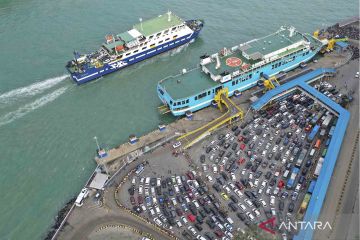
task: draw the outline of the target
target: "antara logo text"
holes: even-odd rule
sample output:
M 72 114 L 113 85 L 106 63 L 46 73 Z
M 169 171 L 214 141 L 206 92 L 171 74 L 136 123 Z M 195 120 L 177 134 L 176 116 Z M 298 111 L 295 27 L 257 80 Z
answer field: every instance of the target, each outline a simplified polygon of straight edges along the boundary
M 305 230 L 309 229 L 314 230 L 324 230 L 327 228 L 331 230 L 333 229 L 328 221 L 324 223 L 325 222 L 317 221 L 312 222 L 302 221 L 297 221 L 293 222 L 289 221 L 290 222 L 281 222 L 279 226 L 279 229 L 290 231 L 295 230 Z M 272 234 L 275 234 L 275 231 L 271 229 L 274 229 L 276 225 L 275 223 L 276 219 L 274 216 L 273 218 L 266 220 L 268 221 L 261 222 L 258 227 Z

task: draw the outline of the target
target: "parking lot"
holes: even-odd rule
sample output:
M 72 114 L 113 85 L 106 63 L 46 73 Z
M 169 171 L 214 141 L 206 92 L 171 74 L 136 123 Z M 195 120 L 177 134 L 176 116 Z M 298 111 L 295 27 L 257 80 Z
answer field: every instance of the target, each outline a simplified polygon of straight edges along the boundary
M 171 145 L 160 150 L 148 165 L 140 165 L 137 172 L 126 184 L 121 193 L 125 205 L 162 227 L 173 232 L 181 238 L 192 239 L 232 239 L 234 234 L 246 230 L 246 226 L 256 225 L 275 216 L 277 225 L 272 229 L 284 238 L 291 238 L 296 232 L 278 228 L 280 223 L 302 219 L 312 192 L 310 185 L 319 175 L 324 157 L 332 134 L 331 132 L 337 120 L 336 115 L 299 90 L 258 112 L 250 112 L 245 119 L 215 133 L 190 149 L 187 155 L 175 156 L 171 154 L 173 150 Z M 320 82 L 315 87 L 337 103 L 344 104 L 351 101 L 328 82 Z

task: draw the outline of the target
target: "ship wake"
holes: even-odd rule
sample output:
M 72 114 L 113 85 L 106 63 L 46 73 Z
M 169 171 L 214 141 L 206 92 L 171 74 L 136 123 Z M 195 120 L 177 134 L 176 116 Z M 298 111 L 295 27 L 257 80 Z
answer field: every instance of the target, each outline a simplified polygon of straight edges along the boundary
M 0 117 L 0 127 L 10 123 L 20 118 L 21 118 L 35 110 L 42 107 L 47 104 L 53 101 L 66 92 L 66 90 L 70 87 L 66 86 L 58 89 L 52 92 L 41 97 L 30 103 L 26 104 L 22 106 L 16 110 L 8 113 Z
M 62 82 L 70 76 L 68 75 L 63 75 L 61 76 L 55 77 L 47 79 L 42 81 L 36 82 L 30 85 L 12 90 L 11 90 L 0 95 L 0 106 L 4 107 L 4 105 L 7 105 L 15 102 L 21 99 L 28 97 L 34 96 L 42 93 L 46 90 L 49 89 Z

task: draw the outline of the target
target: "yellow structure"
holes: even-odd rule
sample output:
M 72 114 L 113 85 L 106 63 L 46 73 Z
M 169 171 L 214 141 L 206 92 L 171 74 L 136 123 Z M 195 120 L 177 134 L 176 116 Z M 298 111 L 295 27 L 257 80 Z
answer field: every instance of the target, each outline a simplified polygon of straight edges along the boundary
M 178 138 L 177 140 L 182 142 L 185 150 L 190 147 L 197 142 L 208 135 L 215 130 L 224 124 L 231 123 L 233 119 L 238 118 L 243 119 L 244 113 L 241 108 L 234 103 L 228 96 L 228 88 L 225 88 L 218 91 L 214 99 L 217 103 L 217 105 L 222 112 L 224 104 L 226 111 L 223 115 L 216 119 L 206 124 L 201 127 L 183 135 Z
M 216 94 L 214 98 L 215 102 L 216 100 L 217 105 L 222 113 L 222 95 L 225 95 L 223 96 L 228 97 L 228 88 L 224 88 L 220 90 L 216 93 Z
M 267 90 L 265 91 L 273 89 L 276 87 L 274 83 L 275 82 L 279 87 L 280 83 L 277 80 L 275 76 L 272 77 L 268 79 L 263 81 L 265 89 Z
M 319 37 L 319 30 L 315 30 L 317 31 L 314 31 L 313 36 L 318 39 Z
M 335 39 L 337 38 L 333 38 L 329 40 L 328 39 L 326 46 L 327 47 L 325 47 L 321 50 L 321 54 L 322 53 L 328 52 L 333 50 L 336 43 L 337 42 L 347 42 L 348 40 L 348 38 L 343 38 Z

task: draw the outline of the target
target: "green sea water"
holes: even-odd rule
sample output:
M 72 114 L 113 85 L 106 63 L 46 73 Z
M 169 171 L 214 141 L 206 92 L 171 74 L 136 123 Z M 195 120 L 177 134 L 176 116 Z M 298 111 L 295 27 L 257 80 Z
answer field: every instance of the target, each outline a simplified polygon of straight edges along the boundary
M 163 0 L 159 1 L 71 0 L 48 1 L 42 0 L 0 0 L 0 191 L 0 239 L 42 239 L 53 222 L 58 210 L 72 197 L 77 195 L 95 167 L 94 156 L 96 147 L 92 137 L 96 135 L 102 145 L 110 148 L 126 141 L 129 135 L 133 133 L 139 136 L 156 128 L 159 123 L 167 123 L 175 119 L 170 116 L 160 116 L 156 110 L 160 103 L 157 97 L 156 86 L 157 81 L 169 75 L 178 73 L 180 69 L 195 66 L 202 54 L 215 52 L 225 46 L 230 46 L 268 34 L 278 29 L 282 25 L 294 25 L 300 31 L 311 32 L 319 28 L 358 14 L 358 1 L 352 0 L 341 1 L 337 0 L 287 1 L 283 0 L 225 1 L 177 1 Z M 205 26 L 199 39 L 193 44 L 156 57 L 94 82 L 78 87 L 68 77 L 63 65 L 71 58 L 74 49 L 83 52 L 97 49 L 106 34 L 122 32 L 128 29 L 141 18 L 146 19 L 165 12 L 169 9 L 185 19 L 201 18 L 205 20 Z

